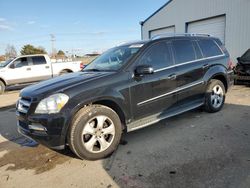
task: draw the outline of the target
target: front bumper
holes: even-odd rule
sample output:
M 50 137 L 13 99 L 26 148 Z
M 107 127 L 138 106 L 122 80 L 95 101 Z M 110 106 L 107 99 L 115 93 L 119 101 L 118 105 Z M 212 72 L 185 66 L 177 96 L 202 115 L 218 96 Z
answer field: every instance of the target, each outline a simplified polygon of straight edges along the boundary
M 53 149 L 64 149 L 65 145 L 66 136 L 67 135 L 63 134 L 65 125 L 66 123 L 66 119 L 64 115 L 63 114 L 59 114 L 47 115 L 48 114 L 40 115 L 23 115 L 17 111 L 16 113 L 17 119 L 17 128 L 20 133 L 25 136 L 29 138 L 34 140 L 39 143 Z

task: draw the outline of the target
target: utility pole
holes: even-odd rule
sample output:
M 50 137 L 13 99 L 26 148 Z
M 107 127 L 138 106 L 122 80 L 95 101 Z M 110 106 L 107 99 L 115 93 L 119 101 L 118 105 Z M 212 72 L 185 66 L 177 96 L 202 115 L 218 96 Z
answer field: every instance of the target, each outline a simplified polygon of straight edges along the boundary
M 50 34 L 51 40 L 51 54 L 52 58 L 53 58 L 55 54 L 54 53 L 54 43 L 56 40 L 54 34 Z

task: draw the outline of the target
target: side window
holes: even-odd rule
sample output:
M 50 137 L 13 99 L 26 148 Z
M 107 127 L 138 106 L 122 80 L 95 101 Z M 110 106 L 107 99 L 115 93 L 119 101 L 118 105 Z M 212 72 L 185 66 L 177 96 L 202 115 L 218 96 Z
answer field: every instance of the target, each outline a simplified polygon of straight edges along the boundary
M 156 44 L 155 44 L 149 48 L 139 61 L 139 64 L 145 64 L 152 65 L 154 69 L 155 70 L 167 67 L 173 65 L 173 62 L 171 56 L 170 49 L 167 43 L 165 42 L 160 42 Z
M 196 59 L 196 57 L 193 44 L 192 43 L 190 40 L 173 40 L 172 43 L 174 54 L 176 64 L 184 63 L 185 62 L 192 61 Z
M 220 55 L 222 54 L 221 50 L 219 48 L 214 41 L 215 40 L 207 39 L 201 39 L 203 40 L 199 40 L 198 42 L 203 54 L 205 58 L 208 57 L 210 57 Z
M 44 56 L 35 56 L 37 57 L 32 57 L 33 66 L 34 65 L 39 65 L 46 64 L 46 60 Z
M 20 58 L 15 61 L 14 60 L 13 66 L 14 68 L 18 68 L 26 66 L 28 66 L 28 62 L 27 58 L 23 57 L 25 58 Z

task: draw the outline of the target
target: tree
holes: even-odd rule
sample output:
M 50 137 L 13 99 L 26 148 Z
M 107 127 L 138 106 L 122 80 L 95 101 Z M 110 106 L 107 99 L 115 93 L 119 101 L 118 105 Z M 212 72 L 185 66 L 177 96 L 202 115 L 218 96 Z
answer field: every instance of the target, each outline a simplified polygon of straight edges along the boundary
M 12 45 L 7 45 L 6 49 L 5 50 L 5 55 L 7 59 L 9 58 L 13 58 L 17 56 L 17 53 L 15 47 Z
M 60 50 L 57 52 L 57 56 L 65 56 L 65 53 L 61 50 Z
M 43 47 L 34 47 L 33 45 L 27 44 L 29 45 L 24 45 L 21 50 L 21 52 L 20 50 L 21 55 L 25 55 L 40 54 L 47 54 L 47 53 Z

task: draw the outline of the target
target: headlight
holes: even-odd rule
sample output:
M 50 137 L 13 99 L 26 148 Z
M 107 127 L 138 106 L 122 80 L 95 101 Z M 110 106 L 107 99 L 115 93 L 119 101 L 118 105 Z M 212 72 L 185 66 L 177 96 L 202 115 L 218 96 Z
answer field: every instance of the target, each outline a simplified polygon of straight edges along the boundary
M 56 113 L 60 112 L 60 111 L 65 105 L 68 101 L 69 97 L 67 95 L 60 93 L 59 94 L 55 94 L 50 96 L 46 98 L 41 101 L 40 102 L 37 107 L 35 111 L 36 114 L 49 114 Z

